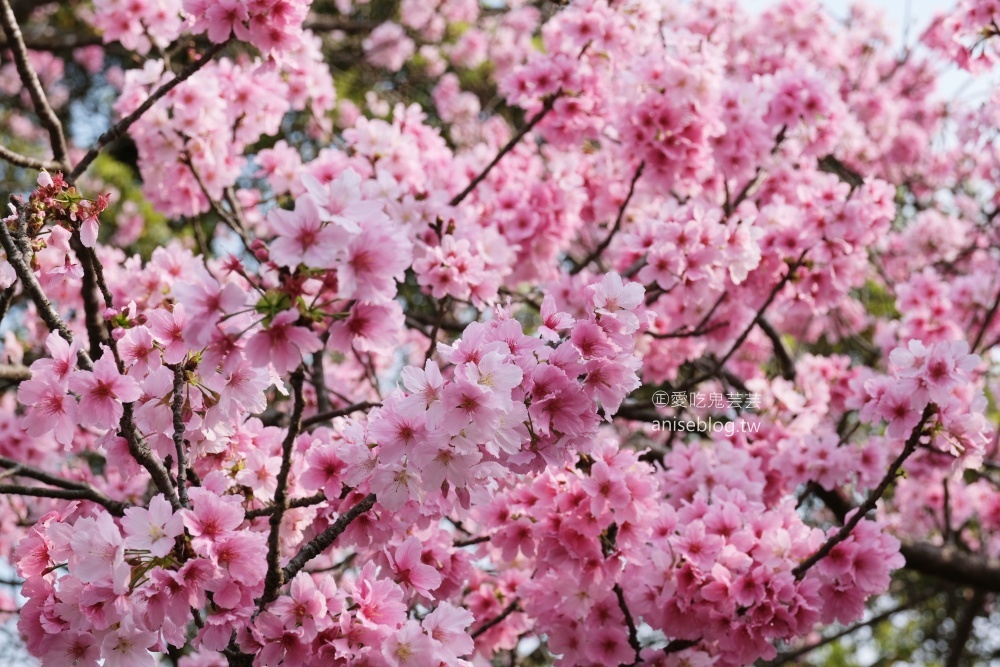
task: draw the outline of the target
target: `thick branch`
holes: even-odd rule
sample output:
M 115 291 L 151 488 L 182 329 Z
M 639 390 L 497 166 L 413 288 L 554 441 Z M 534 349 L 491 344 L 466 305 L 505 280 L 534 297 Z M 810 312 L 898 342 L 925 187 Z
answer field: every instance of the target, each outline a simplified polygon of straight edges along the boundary
M 365 401 L 337 409 L 321 413 L 302 420 L 302 426 L 307 427 L 329 421 L 335 418 L 345 416 L 358 411 L 365 411 L 371 408 L 380 406 L 382 404 L 375 402 L 369 402 Z
M 123 516 L 124 510 L 130 506 L 129 504 L 113 500 L 93 488 L 81 489 L 52 488 L 32 487 L 15 484 L 0 484 L 0 495 L 15 495 L 44 498 L 71 500 L 86 500 L 104 506 L 113 516 Z
M 125 134 L 130 127 L 158 101 L 178 85 L 192 76 L 214 58 L 228 43 L 229 41 L 214 45 L 207 50 L 200 59 L 188 65 L 177 76 L 161 86 L 156 90 L 134 111 L 119 121 L 100 136 L 96 142 L 87 153 L 73 169 L 68 180 L 72 181 L 78 178 L 98 156 L 104 148 Z
M 376 494 L 369 494 L 337 519 L 333 524 L 303 547 L 296 556 L 291 559 L 283 571 L 285 581 L 291 580 L 308 562 L 320 554 L 334 542 L 346 529 L 354 519 L 371 509 L 376 501 Z
M 758 310 L 756 315 L 721 359 L 714 363 L 712 369 L 685 383 L 684 388 L 692 387 L 709 378 L 715 376 L 742 345 L 750 334 L 754 327 L 758 325 L 766 310 L 784 287 L 791 279 L 803 261 L 808 250 L 804 250 L 796 260 L 789 265 L 785 274 L 770 292 L 765 301 Z
M 78 230 L 73 230 L 70 239 L 70 244 L 80 263 L 83 274 L 81 278 L 81 297 L 84 308 L 84 318 L 89 344 L 89 352 L 92 358 L 97 358 L 102 354 L 101 345 L 110 343 L 110 336 L 107 331 L 103 314 L 104 310 L 98 299 L 94 257 L 83 244 Z
M 916 449 L 923 434 L 923 427 L 934 412 L 934 404 L 929 404 L 924 410 L 920 420 L 914 428 L 904 446 L 903 450 L 890 466 L 886 474 L 878 485 L 837 533 L 827 540 L 818 551 L 797 566 L 793 571 L 796 578 L 801 579 L 810 568 L 828 555 L 836 545 L 847 539 L 854 528 L 864 517 L 867 513 L 875 509 L 876 504 L 895 477 L 904 462 Z
M 185 427 L 183 416 L 185 373 L 183 366 L 179 364 L 174 369 L 173 393 L 171 402 L 173 417 L 173 440 L 175 447 L 178 468 L 177 479 L 178 499 L 182 507 L 189 507 L 189 502 L 187 488 L 187 468 L 185 432 Z
M 304 407 L 303 391 L 304 373 L 301 365 L 291 374 L 290 381 L 293 397 L 293 407 L 287 432 L 282 445 L 282 457 L 274 498 L 274 510 L 270 516 L 269 527 L 267 561 L 268 566 L 263 593 L 259 603 L 259 609 L 263 610 L 265 606 L 276 598 L 278 590 L 284 582 L 283 573 L 280 567 L 280 544 L 279 539 L 281 523 L 287 507 L 287 485 L 291 464 L 291 458 L 295 441 L 302 429 L 302 415 Z
M 915 606 L 935 595 L 931 594 L 914 600 L 909 600 L 902 603 L 865 621 L 854 624 L 837 633 L 821 639 L 813 643 L 793 651 L 779 655 L 774 659 L 766 663 L 764 667 L 776 667 L 795 661 L 813 651 L 853 633 L 863 628 L 880 624 L 900 612 Z
M 457 206 L 486 178 L 489 173 L 502 159 L 508 153 L 551 111 L 556 101 L 563 93 L 561 89 L 546 99 L 540 111 L 536 113 L 520 131 L 512 137 L 487 166 L 457 195 L 450 202 L 450 206 Z
M 620 229 L 624 216 L 626 210 L 634 194 L 636 185 L 643 172 L 646 163 L 643 160 L 638 166 L 631 181 L 627 195 L 620 207 L 614 224 L 611 230 L 601 243 L 578 264 L 570 271 L 570 275 L 575 275 L 581 271 L 592 262 L 599 258 L 603 252 L 607 249 L 614 237 Z
M 36 112 L 49 137 L 55 160 L 61 167 L 68 164 L 68 151 L 62 125 L 51 106 L 36 74 L 29 61 L 27 50 L 13 11 L 8 0 L 0 0 L 0 21 L 10 49 L 22 84 L 27 88 Z
M 37 159 L 17 153 L 3 146 L 0 146 L 0 159 L 19 167 L 38 170 L 58 171 L 64 168 L 60 163 L 54 161 Z
M 955 633 L 949 646 L 949 653 L 945 667 L 959 667 L 967 643 L 972 635 L 975 618 L 982 612 L 986 597 L 986 593 L 976 589 L 972 594 L 965 608 L 962 616 L 956 626 Z

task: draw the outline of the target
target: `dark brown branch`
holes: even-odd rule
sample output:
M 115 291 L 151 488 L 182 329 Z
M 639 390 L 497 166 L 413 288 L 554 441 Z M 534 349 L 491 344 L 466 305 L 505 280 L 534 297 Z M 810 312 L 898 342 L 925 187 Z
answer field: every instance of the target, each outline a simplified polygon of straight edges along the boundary
M 926 543 L 903 543 L 899 549 L 906 561 L 906 568 L 926 575 L 944 580 L 953 584 L 969 586 L 981 590 L 995 593 L 1000 591 L 1000 558 L 967 553 L 953 546 L 936 546 Z
M 500 614 L 486 622 L 470 635 L 474 640 L 489 630 L 503 622 L 506 618 L 519 609 L 519 599 L 516 598 L 502 610 Z
M 33 105 L 42 125 L 48 133 L 55 161 L 63 170 L 68 163 L 68 151 L 62 125 L 51 106 L 39 80 L 29 61 L 27 50 L 13 11 L 8 0 L 0 0 L 0 21 L 20 79 L 29 92 Z
M 175 511 L 181 509 L 180 501 L 169 474 L 165 466 L 155 455 L 146 441 L 136 428 L 133 417 L 133 403 L 125 403 L 120 425 L 120 432 L 127 442 L 130 454 L 150 475 L 156 487 L 167 499 Z
M 625 212 L 634 194 L 636 185 L 643 172 L 646 163 L 643 160 L 638 166 L 631 180 L 627 195 L 620 206 L 616 219 L 612 228 L 607 235 L 598 245 L 598 246 L 570 271 L 570 275 L 576 275 L 585 268 L 592 262 L 599 258 L 608 247 L 619 230 L 623 221 Z
M 312 496 L 293 499 L 286 504 L 287 509 L 308 507 L 323 503 L 327 500 L 326 495 L 322 493 L 318 493 Z M 275 511 L 277 507 L 273 504 L 259 509 L 248 510 L 244 517 L 249 520 L 265 516 L 271 516 Z
M 183 415 L 185 376 L 183 365 L 179 364 L 174 368 L 173 394 L 171 404 L 173 416 L 173 434 L 172 438 L 175 446 L 177 461 L 177 480 L 178 498 L 182 507 L 189 507 L 189 503 L 187 487 L 187 468 L 186 447 L 187 443 L 184 438 L 185 430 Z
M 900 612 L 913 607 L 937 594 L 933 593 L 917 599 L 906 601 L 886 611 L 872 617 L 866 621 L 857 623 L 837 633 L 821 639 L 813 643 L 793 651 L 779 655 L 774 659 L 766 663 L 762 667 L 777 667 L 795 661 L 813 651 L 838 640 L 864 628 L 880 624 Z
M 266 605 L 276 599 L 278 591 L 284 582 L 282 570 L 280 566 L 280 531 L 282 519 L 287 508 L 287 487 L 295 441 L 302 430 L 302 415 L 304 408 L 303 388 L 304 378 L 304 369 L 300 365 L 290 376 L 290 384 L 292 388 L 293 406 L 286 435 L 282 444 L 282 457 L 274 497 L 274 511 L 270 514 L 267 559 L 267 571 L 263 593 L 259 602 L 259 609 L 263 610 Z
M 757 323 L 762 332 L 768 337 L 772 344 L 774 354 L 777 361 L 780 373 L 785 380 L 794 381 L 796 377 L 796 370 L 795 365 L 779 334 L 764 316 L 758 318 Z
M 70 244 L 79 261 L 83 274 L 81 280 L 81 297 L 84 308 L 84 318 L 89 344 L 89 353 L 92 358 L 98 358 L 102 353 L 102 344 L 109 344 L 111 339 L 106 327 L 103 315 L 104 309 L 99 302 L 97 292 L 98 288 L 95 270 L 94 257 L 83 244 L 80 238 L 79 230 L 73 230 L 70 239 Z
M 108 145 L 124 135 L 130 127 L 158 101 L 178 85 L 192 76 L 209 62 L 224 48 L 228 45 L 228 41 L 211 46 L 198 60 L 193 62 L 186 67 L 175 77 L 155 90 L 136 110 L 120 120 L 100 136 L 96 142 L 82 159 L 76 164 L 67 180 L 72 181 L 78 178 Z
M 836 545 L 847 539 L 854 528 L 864 517 L 867 513 L 875 509 L 877 503 L 897 474 L 903 463 L 916 449 L 920 442 L 924 429 L 925 424 L 934 412 L 935 408 L 933 404 L 929 404 L 924 410 L 920 420 L 914 428 L 904 446 L 903 450 L 890 466 L 882 480 L 839 531 L 831 537 L 811 556 L 801 563 L 792 571 L 797 579 L 801 579 L 810 568 L 828 555 Z
M 354 412 L 361 411 L 365 411 L 381 405 L 381 403 L 365 401 L 337 409 L 321 413 L 307 418 L 302 421 L 302 427 L 307 427 L 326 422 L 338 417 L 346 416 Z
M 490 541 L 491 537 L 487 535 L 481 536 L 463 540 L 458 540 L 454 541 L 453 546 L 457 548 L 465 547 L 474 545 Z
M 515 134 L 486 167 L 457 195 L 450 202 L 450 206 L 457 206 L 485 179 L 490 172 L 502 159 L 508 153 L 551 111 L 556 101 L 564 93 L 561 89 L 545 100 L 542 107 L 517 134 Z
M 765 301 L 758 310 L 753 320 L 744 330 L 722 358 L 715 362 L 710 370 L 693 378 L 684 384 L 684 389 L 695 386 L 707 379 L 713 377 L 721 371 L 726 363 L 745 341 L 754 327 L 758 325 L 766 310 L 784 287 L 791 279 L 803 262 L 808 250 L 804 250 L 796 260 L 789 264 L 786 273 L 770 292 Z
M 337 519 L 333 524 L 303 547 L 289 562 L 283 571 L 284 581 L 289 581 L 311 560 L 321 553 L 332 544 L 357 517 L 371 509 L 374 505 L 376 498 L 375 494 L 369 494 Z
M 637 628 L 624 596 L 624 592 L 619 583 L 615 583 L 613 589 L 617 599 L 619 607 L 623 613 L 628 631 L 628 641 L 635 654 L 635 661 L 631 664 L 636 665 L 641 662 L 641 645 L 638 639 L 638 635 Z
M 123 516 L 124 510 L 130 506 L 129 504 L 113 500 L 93 488 L 79 489 L 31 487 L 15 484 L 0 484 L 0 495 L 12 495 L 69 500 L 86 500 L 104 506 L 113 516 Z
M 968 602 L 959 621 L 956 626 L 955 633 L 949 645 L 949 651 L 945 667 L 959 667 L 966 646 L 972 634 L 975 618 L 982 612 L 986 597 L 986 592 L 975 590 Z
M 999 290 L 993 303 L 988 311 L 982 324 L 979 329 L 977 334 L 970 347 L 971 352 L 975 353 L 982 341 L 1000 306 L 1000 292 Z

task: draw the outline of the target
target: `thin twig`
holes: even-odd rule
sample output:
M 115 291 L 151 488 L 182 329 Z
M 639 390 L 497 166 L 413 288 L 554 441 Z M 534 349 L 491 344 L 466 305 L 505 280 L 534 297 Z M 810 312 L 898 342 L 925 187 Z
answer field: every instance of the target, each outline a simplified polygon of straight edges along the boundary
M 999 290 L 986 316 L 970 348 L 973 353 L 975 353 L 987 331 L 1000 306 L 1000 292 Z
M 576 275 L 585 268 L 593 261 L 599 258 L 604 251 L 610 244 L 614 237 L 620 229 L 624 216 L 626 210 L 634 194 L 636 185 L 644 170 L 645 162 L 643 161 L 638 166 L 631 180 L 627 195 L 620 206 L 616 219 L 612 228 L 608 234 L 598 246 L 570 271 L 570 275 Z
M 500 614 L 486 622 L 471 634 L 471 638 L 475 639 L 494 627 L 501 623 L 514 612 L 519 610 L 519 599 L 517 597 L 502 610 Z
M 228 45 L 228 40 L 210 47 L 201 58 L 185 67 L 177 76 L 161 86 L 156 90 L 134 111 L 120 120 L 100 136 L 96 142 L 82 159 L 76 164 L 67 180 L 71 182 L 79 177 L 98 156 L 104 148 L 125 134 L 130 127 L 158 101 L 178 85 L 192 76 L 209 62 L 224 48 Z
M 114 516 L 123 516 L 124 510 L 130 506 L 129 504 L 113 500 L 94 489 L 73 489 L 32 487 L 14 484 L 0 484 L 0 495 L 15 495 L 33 497 L 69 500 L 87 500 L 103 506 Z
M 898 613 L 914 606 L 929 599 L 939 593 L 935 592 L 916 599 L 906 601 L 865 621 L 854 624 L 837 633 L 821 639 L 813 643 L 794 651 L 778 655 L 775 659 L 765 663 L 764 667 L 777 667 L 794 661 L 821 647 L 836 641 L 861 629 L 879 624 Z
M 289 581 L 311 560 L 320 554 L 336 540 L 358 516 L 370 510 L 376 502 L 376 494 L 370 493 L 336 520 L 333 524 L 304 546 L 300 550 L 289 562 L 283 571 L 284 581 Z
M 378 407 L 382 403 L 364 401 L 341 408 L 317 414 L 307 418 L 302 421 L 302 427 L 308 427 L 329 421 L 335 418 L 345 416 L 358 411 L 364 411 L 374 407 Z
M 291 464 L 291 459 L 295 441 L 302 429 L 302 415 L 304 408 L 303 388 L 304 378 L 304 371 L 301 363 L 292 374 L 289 381 L 292 389 L 293 405 L 287 432 L 282 444 L 282 457 L 274 497 L 274 509 L 269 519 L 270 528 L 268 536 L 267 567 L 263 593 L 260 599 L 258 608 L 262 610 L 277 597 L 277 593 L 284 581 L 280 563 L 280 531 L 282 519 L 287 508 L 287 487 Z
M 55 113 L 29 60 L 27 50 L 13 11 L 8 0 L 0 0 L 0 23 L 6 36 L 8 47 L 11 51 L 22 84 L 27 88 L 37 115 L 48 134 L 55 161 L 61 169 L 66 169 L 62 165 L 68 165 L 68 150 L 61 122 Z
M 975 619 L 983 610 L 987 595 L 983 590 L 974 590 L 963 612 L 962 616 L 956 625 L 955 633 L 949 645 L 949 652 L 945 667 L 959 667 L 966 646 L 972 634 Z
M 24 290 L 35 304 L 40 316 L 50 330 L 58 332 L 66 342 L 72 342 L 73 334 L 59 316 L 42 289 L 22 252 L 11 236 L 6 224 L 0 223 L 0 241 L 7 256 L 8 261 L 14 269 L 23 286 Z M 90 370 L 94 367 L 90 357 L 85 350 L 81 349 L 78 354 L 78 361 L 82 369 Z M 20 199 L 12 195 L 10 200 L 14 205 L 20 221 L 25 219 L 24 205 Z
M 450 202 L 450 206 L 457 206 L 486 178 L 489 173 L 502 159 L 508 153 L 551 111 L 556 101 L 563 93 L 561 89 L 546 99 L 540 111 L 536 113 L 520 131 L 512 137 L 487 166 L 457 195 Z
M 934 412 L 935 408 L 933 404 L 928 404 L 925 408 L 919 422 L 914 428 L 904 446 L 903 450 L 890 466 L 886 474 L 878 485 L 868 496 L 847 522 L 811 556 L 801 563 L 792 571 L 797 579 L 801 579 L 810 568 L 828 555 L 836 545 L 847 539 L 854 528 L 868 513 L 874 509 L 877 503 L 895 477 L 904 462 L 916 449 L 923 434 L 924 426 Z
M 777 361 L 781 375 L 785 380 L 792 381 L 796 380 L 796 370 L 795 365 L 779 334 L 765 317 L 762 316 L 757 319 L 757 324 L 761 330 L 768 337 L 772 344 L 774 354 Z
M 287 502 L 286 506 L 288 509 L 310 507 L 324 502 L 328 499 L 324 493 L 318 493 L 311 496 L 293 499 Z M 274 513 L 277 508 L 274 504 L 261 508 L 246 511 L 245 518 L 248 520 L 270 515 Z

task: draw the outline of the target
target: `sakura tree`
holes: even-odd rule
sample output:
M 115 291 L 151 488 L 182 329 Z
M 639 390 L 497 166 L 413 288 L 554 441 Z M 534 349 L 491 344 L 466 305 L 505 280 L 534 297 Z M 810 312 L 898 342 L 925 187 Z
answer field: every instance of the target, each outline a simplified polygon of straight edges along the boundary
M 963 0 L 900 54 L 877 16 L 860 4 L 841 22 L 810 0 L 787 0 L 756 14 L 725 0 L 537 0 L 100 0 L 56 3 L 0 0 L 1 175 L 9 201 L 0 230 L 3 364 L 0 368 L 0 553 L 16 572 L 0 602 L 29 654 L 48 667 L 222 666 L 713 665 L 787 664 L 850 645 L 852 632 L 900 616 L 944 628 L 941 645 L 900 638 L 915 660 L 982 661 L 992 649 L 973 621 L 992 612 L 1000 583 L 1000 453 L 995 426 L 1000 385 L 999 94 L 967 105 L 939 96 L 935 81 L 949 65 L 985 74 L 998 60 L 1000 2 Z

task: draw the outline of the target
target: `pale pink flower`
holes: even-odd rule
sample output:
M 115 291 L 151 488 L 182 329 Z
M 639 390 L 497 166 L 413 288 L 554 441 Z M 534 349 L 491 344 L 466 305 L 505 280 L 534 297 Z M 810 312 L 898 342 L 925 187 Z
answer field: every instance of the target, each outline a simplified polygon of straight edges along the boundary
M 174 547 L 175 538 L 185 532 L 181 515 L 174 513 L 169 503 L 161 493 L 150 499 L 149 508 L 133 507 L 126 509 L 121 523 L 126 535 L 125 548 L 149 551 L 152 555 L 161 558 L 167 556 Z

